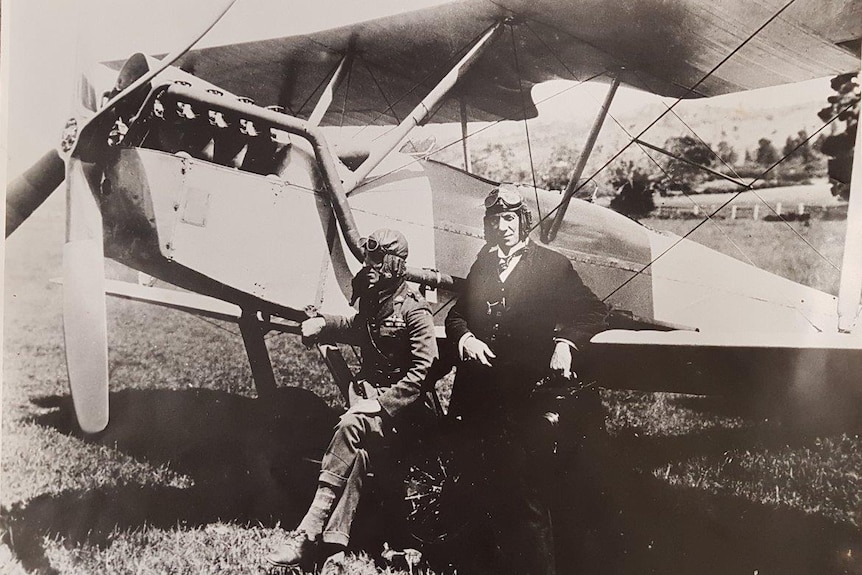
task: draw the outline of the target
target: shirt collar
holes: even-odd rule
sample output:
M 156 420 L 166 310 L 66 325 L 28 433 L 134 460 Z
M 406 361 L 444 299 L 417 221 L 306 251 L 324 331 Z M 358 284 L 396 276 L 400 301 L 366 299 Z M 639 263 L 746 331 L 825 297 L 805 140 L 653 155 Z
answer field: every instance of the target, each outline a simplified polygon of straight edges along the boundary
M 525 238 L 524 240 L 519 242 L 512 247 L 509 251 L 510 256 L 524 251 L 530 241 L 529 238 Z M 509 257 L 503 253 L 498 244 L 490 248 L 489 252 L 497 255 L 501 259 Z

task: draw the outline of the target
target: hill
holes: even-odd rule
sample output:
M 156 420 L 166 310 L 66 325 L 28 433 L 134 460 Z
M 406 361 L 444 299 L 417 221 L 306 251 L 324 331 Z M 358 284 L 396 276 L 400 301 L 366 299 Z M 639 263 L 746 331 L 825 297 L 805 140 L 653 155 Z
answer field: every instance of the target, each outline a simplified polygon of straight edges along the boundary
M 788 137 L 795 137 L 802 130 L 811 135 L 822 127 L 817 112 L 826 105 L 827 90 L 806 91 L 800 98 L 784 97 L 780 100 L 773 94 L 751 93 L 751 97 L 723 97 L 679 102 L 670 114 L 665 112 L 673 100 L 657 98 L 647 94 L 635 94 L 634 101 L 621 106 L 612 105 L 609 117 L 602 128 L 586 172 L 590 174 L 600 168 L 628 143 L 632 135 L 638 134 L 664 113 L 664 117 L 644 133 L 643 140 L 662 147 L 668 138 L 689 135 L 702 139 L 714 150 L 722 140 L 735 152 L 740 162 L 744 159 L 746 151 L 756 151 L 760 138 L 767 138 L 780 152 Z M 529 176 L 530 162 L 525 131 L 529 131 L 533 164 L 538 174 L 550 168 L 549 160 L 562 145 L 581 150 L 601 99 L 562 94 L 557 97 L 565 102 L 546 113 L 540 105 L 540 116 L 527 122 L 504 122 L 489 124 L 470 123 L 469 128 L 469 146 L 474 163 L 502 148 L 512 151 L 508 160 Z M 419 149 L 427 149 L 428 140 L 436 139 L 437 152 L 434 159 L 461 166 L 463 162 L 461 145 L 457 143 L 461 130 L 456 126 L 428 126 L 414 138 Z M 654 166 L 653 162 L 639 149 L 632 147 L 614 162 L 631 161 L 644 166 Z M 664 164 L 667 159 L 652 151 L 652 157 Z M 817 171 L 825 170 L 825 158 L 818 161 Z

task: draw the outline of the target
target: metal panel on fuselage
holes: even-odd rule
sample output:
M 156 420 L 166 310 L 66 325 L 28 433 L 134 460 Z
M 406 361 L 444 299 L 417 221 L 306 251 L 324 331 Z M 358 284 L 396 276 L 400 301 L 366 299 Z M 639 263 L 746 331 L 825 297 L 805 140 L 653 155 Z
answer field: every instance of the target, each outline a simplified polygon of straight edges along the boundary
M 292 185 L 277 179 L 247 173 L 206 162 L 146 149 L 126 151 L 137 155 L 149 187 L 160 251 L 165 260 L 162 269 L 174 268 L 164 279 L 183 286 L 183 269 L 200 274 L 218 283 L 278 306 L 299 309 L 320 299 L 319 289 L 321 274 L 330 263 L 326 237 L 334 222 L 328 199 L 315 189 L 312 164 L 305 166 L 306 180 Z

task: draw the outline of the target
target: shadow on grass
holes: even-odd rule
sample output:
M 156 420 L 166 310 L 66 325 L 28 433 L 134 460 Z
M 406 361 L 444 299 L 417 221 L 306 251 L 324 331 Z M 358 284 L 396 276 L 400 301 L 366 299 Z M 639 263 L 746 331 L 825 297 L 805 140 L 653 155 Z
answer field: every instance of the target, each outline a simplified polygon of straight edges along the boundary
M 132 457 L 156 466 L 168 464 L 170 469 L 191 479 L 187 488 L 140 484 L 39 496 L 9 511 L 7 527 L 12 534 L 12 547 L 26 568 L 43 570 L 46 563 L 40 541 L 44 535 L 57 537 L 68 544 L 109 545 L 115 533 L 151 526 L 167 529 L 180 525 L 194 527 L 218 521 L 270 525 L 280 521 L 285 525 L 297 523 L 313 495 L 321 456 L 330 437 L 337 415 L 310 391 L 284 387 L 266 401 L 210 390 L 127 390 L 111 394 L 111 423 L 105 431 L 85 440 L 112 447 Z M 79 434 L 73 422 L 73 410 L 69 398 L 49 397 L 38 401 L 44 407 L 57 407 L 53 412 L 33 418 L 35 422 L 67 434 Z
M 219 520 L 240 523 L 294 525 L 313 494 L 318 459 L 329 438 L 336 415 L 310 392 L 287 388 L 266 402 L 215 391 L 124 391 L 111 395 L 112 423 L 100 436 L 90 439 L 156 465 L 165 464 L 193 480 L 190 488 L 134 485 L 40 496 L 10 511 L 8 518 L 14 551 L 27 569 L 51 572 L 41 546 L 42 536 L 55 537 L 69 544 L 109 546 L 115 533 L 149 527 L 201 526 Z M 717 429 L 676 437 L 618 437 L 581 455 L 578 482 L 567 482 L 557 494 L 559 500 L 555 516 L 559 573 L 655 574 L 798 573 L 862 573 L 860 531 L 790 509 L 776 509 L 737 497 L 710 494 L 700 490 L 671 487 L 648 473 L 654 467 L 689 456 L 763 444 L 764 437 L 750 429 Z M 428 552 L 429 556 L 467 558 L 458 573 L 481 572 L 486 564 L 475 557 L 488 543 L 479 536 L 478 542 L 466 540 Z M 65 398 L 49 398 L 41 402 L 60 409 L 34 419 L 37 423 L 74 435 L 71 406 Z
M 651 475 L 648 470 L 640 472 L 632 469 L 632 460 L 606 457 L 604 466 L 594 465 L 591 480 L 579 482 L 565 497 L 564 512 L 554 517 L 560 552 L 558 567 L 559 573 L 644 574 L 688 574 L 769 573 L 794 574 L 861 573 L 862 534 L 850 526 L 836 524 L 825 518 L 786 508 L 774 508 L 739 497 L 712 494 L 700 489 L 673 487 Z

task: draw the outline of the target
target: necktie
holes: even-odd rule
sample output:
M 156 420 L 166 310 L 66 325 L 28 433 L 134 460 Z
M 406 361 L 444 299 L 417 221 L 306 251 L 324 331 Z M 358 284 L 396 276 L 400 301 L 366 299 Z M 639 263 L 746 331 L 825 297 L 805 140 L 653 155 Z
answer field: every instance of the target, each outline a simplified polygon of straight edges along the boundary
M 499 273 L 502 274 L 508 269 L 511 264 L 513 259 L 518 256 L 522 255 L 524 251 L 524 247 L 521 247 L 515 250 L 514 250 L 507 256 L 501 256 L 499 259 Z

